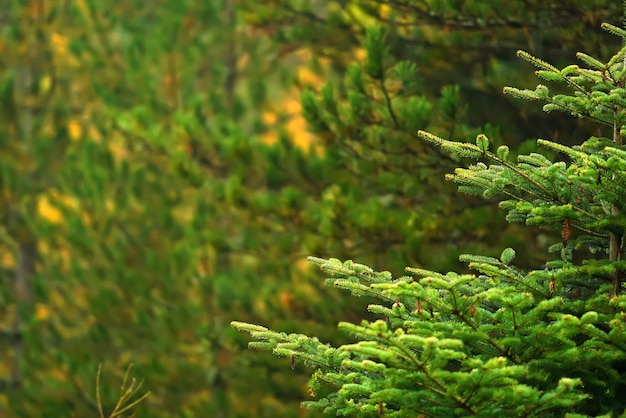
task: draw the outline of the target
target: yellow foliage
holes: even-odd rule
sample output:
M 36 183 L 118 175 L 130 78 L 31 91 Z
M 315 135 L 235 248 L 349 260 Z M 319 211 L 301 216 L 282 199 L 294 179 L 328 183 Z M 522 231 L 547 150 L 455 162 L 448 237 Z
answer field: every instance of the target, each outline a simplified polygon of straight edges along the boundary
M 112 135 L 111 139 L 108 144 L 110 150 L 114 156 L 120 160 L 126 160 L 129 158 L 130 154 L 128 150 L 125 145 L 125 140 L 120 134 L 116 133 Z
M 277 117 L 277 113 L 267 111 L 262 114 L 262 119 L 264 123 L 268 125 L 272 125 L 276 123 L 278 118 Z
M 297 76 L 300 82 L 313 85 L 318 86 L 322 84 L 323 80 L 320 76 L 314 73 L 305 67 L 300 67 L 297 71 Z
M 364 62 L 366 60 L 367 56 L 367 51 L 363 48 L 357 48 L 355 52 L 355 56 L 356 60 L 360 62 Z
M 271 132 L 262 136 L 261 141 L 266 144 L 269 145 L 275 144 L 277 142 L 278 138 L 275 132 Z
M 15 265 L 15 258 L 13 254 L 10 250 L 6 248 L 2 248 L 0 251 L 0 265 L 5 268 L 13 268 Z
M 127 149 L 123 146 L 118 144 L 113 143 L 109 143 L 109 148 L 110 150 L 114 156 L 121 160 L 125 160 L 129 158 L 129 153 Z
M 186 224 L 191 223 L 195 215 L 195 211 L 193 206 L 189 204 L 183 204 L 175 207 L 171 209 L 173 217 L 181 223 Z
M 388 19 L 391 13 L 391 8 L 389 5 L 385 4 L 384 4 L 380 6 L 379 13 L 381 18 L 384 19 Z
M 37 206 L 37 211 L 42 218 L 51 223 L 56 224 L 60 224 L 62 220 L 62 215 L 58 208 L 54 207 L 51 203 L 48 197 L 44 195 L 39 198 Z
M 67 52 L 68 39 L 64 36 L 57 33 L 53 33 L 51 36 L 51 40 L 52 44 L 54 47 L 54 52 L 58 55 L 65 55 Z
M 296 93 L 282 98 L 280 111 L 284 113 L 288 118 L 287 122 L 283 126 L 291 138 L 295 145 L 303 150 L 308 152 L 315 140 L 315 136 L 308 132 L 306 121 L 301 113 L 301 104 Z M 271 127 L 278 123 L 278 115 L 274 112 L 266 111 L 262 116 L 264 122 Z M 276 143 L 279 138 L 274 128 L 262 137 L 263 142 L 269 145 Z M 315 150 L 318 154 L 323 150 L 318 146 Z
M 87 128 L 88 135 L 94 142 L 99 143 L 101 142 L 102 138 L 102 137 L 99 131 L 92 125 Z
M 114 203 L 113 199 L 106 199 L 104 203 L 105 203 L 105 210 L 110 214 L 114 213 L 116 211 L 115 202 Z
M 78 67 L 80 64 L 79 60 L 74 56 L 70 54 L 68 49 L 69 39 L 68 37 L 58 33 L 53 33 L 50 39 L 52 47 L 52 52 L 55 57 L 57 62 L 62 66 Z
M 49 318 L 50 314 L 50 310 L 48 306 L 44 304 L 38 303 L 35 306 L 35 318 L 39 321 L 44 321 Z
M 290 309 L 296 302 L 294 295 L 291 292 L 287 291 L 280 292 L 279 299 L 280 304 L 283 308 Z
M 68 123 L 68 129 L 69 135 L 72 140 L 77 140 L 81 138 L 82 136 L 82 131 L 83 133 L 82 127 L 80 123 L 74 120 L 73 120 Z
M 236 65 L 237 69 L 241 71 L 242 70 L 248 65 L 249 61 L 250 55 L 246 53 L 242 53 L 244 54 L 241 54 L 237 61 L 237 63 Z
M 309 272 L 312 268 L 312 264 L 307 261 L 306 258 L 302 257 L 295 261 L 293 265 L 295 271 L 299 273 L 304 273 Z
M 296 146 L 297 146 L 304 150 L 308 150 L 310 146 L 314 139 L 312 135 L 307 131 L 306 122 L 303 117 L 293 117 L 286 125 L 286 129 L 291 135 Z
M 63 205 L 62 206 L 67 209 L 77 210 L 81 208 L 78 200 L 72 196 L 59 194 L 55 189 L 50 192 L 40 196 L 37 202 L 37 211 L 40 216 L 47 221 L 54 224 L 61 224 L 63 219 L 62 214 L 57 204 Z M 56 201 L 56 204 L 53 204 L 52 200 Z
M 254 302 L 253 307 L 254 313 L 260 316 L 261 317 L 266 317 L 268 312 L 268 307 L 266 302 L 261 298 L 257 298 Z
M 284 110 L 290 115 L 297 115 L 300 113 L 301 109 L 301 105 L 299 100 L 295 97 L 288 97 L 290 98 L 286 98 L 283 102 L 282 101 Z
M 311 150 L 311 145 L 315 143 L 316 136 L 308 132 L 306 121 L 302 115 L 302 110 L 300 100 L 300 91 L 297 87 L 281 95 L 272 105 L 273 109 L 263 112 L 261 116 L 263 122 L 269 127 L 270 131 L 261 137 L 261 141 L 266 144 L 271 145 L 278 141 L 279 133 L 283 128 L 295 145 L 307 153 Z M 315 56 L 311 48 L 301 48 L 291 52 L 298 63 L 296 70 L 297 80 L 302 84 L 315 87 L 319 87 L 324 81 L 323 77 L 310 70 L 310 66 Z M 328 69 L 331 59 L 318 59 L 318 64 L 322 64 L 323 68 Z M 323 148 L 318 145 L 313 148 L 315 153 L 319 154 L 323 153 Z
M 377 24 L 377 21 L 366 12 L 362 11 L 364 10 L 355 3 L 350 3 L 345 9 L 348 15 L 356 22 L 360 25 L 366 27 L 372 26 Z
M 75 198 L 71 196 L 67 195 L 58 195 L 58 193 L 55 197 L 67 208 L 75 210 L 77 210 L 80 208 L 79 201 Z
M 48 94 L 52 85 L 52 77 L 48 75 L 41 77 L 39 81 L 39 89 L 42 95 Z

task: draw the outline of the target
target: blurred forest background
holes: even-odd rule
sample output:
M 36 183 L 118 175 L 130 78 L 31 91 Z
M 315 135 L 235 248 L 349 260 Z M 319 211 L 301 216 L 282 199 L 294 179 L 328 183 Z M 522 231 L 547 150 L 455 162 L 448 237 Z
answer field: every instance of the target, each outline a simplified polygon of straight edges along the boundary
M 572 125 L 565 115 L 543 115 L 540 108 L 502 96 L 502 86 L 535 87 L 532 71 L 514 56 L 522 48 L 555 64 L 569 63 L 579 50 L 607 59 L 619 44 L 599 29 L 602 21 L 621 24 L 622 4 L 614 1 L 400 0 L 107 0 L 0 0 L 0 417 L 97 417 L 96 374 L 101 363 L 101 403 L 107 415 L 113 411 L 127 367 L 151 394 L 136 410 L 137 417 L 305 417 L 298 402 L 308 397 L 305 372 L 269 355 L 256 355 L 245 348 L 246 338 L 229 327 L 230 320 L 248 321 L 288 332 L 305 331 L 338 345 L 347 339 L 334 328 L 337 321 L 356 319 L 368 301 L 354 301 L 321 284 L 321 276 L 304 262 L 306 255 L 351 259 L 398 273 L 407 265 L 444 271 L 463 269 L 456 259 L 461 251 L 496 256 L 506 245 L 516 249 L 522 266 L 541 266 L 536 254 L 552 231 L 509 226 L 494 205 L 459 195 L 442 177 L 464 163 L 416 139 L 420 128 L 449 139 L 470 140 L 480 131 L 517 152 L 532 151 L 537 136 L 572 144 L 596 133 L 582 122 Z

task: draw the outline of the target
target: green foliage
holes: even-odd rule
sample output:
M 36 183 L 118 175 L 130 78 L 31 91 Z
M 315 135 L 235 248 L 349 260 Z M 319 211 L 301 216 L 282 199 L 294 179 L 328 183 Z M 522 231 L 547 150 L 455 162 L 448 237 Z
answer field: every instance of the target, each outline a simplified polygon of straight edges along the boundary
M 254 25 L 276 34 L 276 39 L 292 50 L 305 45 L 317 52 L 318 60 L 331 59 L 333 68 L 346 69 L 355 62 L 354 48 L 370 49 L 375 38 L 371 28 L 380 26 L 385 44 L 366 57 L 371 66 L 383 53 L 387 59 L 410 62 L 419 75 L 411 80 L 414 85 L 419 85 L 421 93 L 433 100 L 445 85 L 455 84 L 460 87 L 470 122 L 492 119 L 507 121 L 500 134 L 506 143 L 513 147 L 540 131 L 552 132 L 557 129 L 565 139 L 577 130 L 591 131 L 591 124 L 571 124 L 566 118 L 552 117 L 547 120 L 535 106 L 510 101 L 500 95 L 500 86 L 519 79 L 519 85 L 529 85 L 532 80 L 511 54 L 518 49 L 531 50 L 550 57 L 555 65 L 560 66 L 571 61 L 566 45 L 576 51 L 593 49 L 601 56 L 609 56 L 620 43 L 619 39 L 609 35 L 598 27 L 598 22 L 607 21 L 619 26 L 622 3 L 608 0 L 587 0 L 583 2 L 564 2 L 556 0 L 527 1 L 523 3 L 498 0 L 427 1 L 423 0 L 353 0 L 320 2 L 316 1 L 273 0 L 249 5 L 256 14 L 250 19 Z M 437 130 L 431 131 L 453 139 L 463 136 Z
M 421 268 L 406 268 L 406 276 L 396 277 L 353 262 L 334 259 L 309 258 L 329 276 L 328 283 L 359 296 L 373 296 L 382 301 L 367 308 L 381 319 L 357 323 L 341 322 L 338 327 L 358 341 L 335 348 L 300 334 L 278 333 L 262 327 L 234 321 L 231 325 L 252 335 L 250 346 L 293 358 L 316 369 L 309 383 L 313 394 L 330 387 L 330 393 L 303 405 L 337 415 L 401 417 L 436 416 L 615 416 L 626 413 L 626 403 L 621 395 L 626 388 L 626 296 L 624 292 L 626 221 L 624 203 L 626 199 L 626 155 L 623 142 L 624 117 L 623 98 L 626 93 L 625 49 L 621 49 L 605 63 L 582 53 L 577 55 L 589 69 L 569 65 L 562 70 L 526 53 L 518 54 L 541 69 L 536 74 L 543 79 L 564 83 L 572 93 L 551 94 L 543 85 L 533 91 L 508 88 L 504 92 L 523 98 L 547 102 L 544 111 L 559 110 L 594 121 L 601 127 L 608 126 L 609 136 L 596 135 L 578 145 L 571 146 L 540 139 L 538 145 L 564 156 L 565 161 L 556 160 L 551 153 L 530 153 L 513 159 L 502 146 L 493 153 L 487 136 L 479 134 L 474 144 L 447 140 L 421 130 L 419 137 L 459 156 L 479 161 L 448 176 L 462 191 L 490 199 L 499 198 L 511 221 L 560 229 L 562 238 L 549 249 L 558 255 L 542 268 L 527 270 L 512 265 L 516 251 L 507 247 L 499 258 L 471 255 L 459 257 L 475 274 L 439 273 Z M 609 32 L 623 36 L 623 31 L 610 25 L 603 25 Z
M 500 97 L 500 79 L 526 84 L 508 50 L 539 46 L 558 53 L 578 43 L 612 45 L 592 30 L 594 21 L 611 15 L 616 2 L 534 2 L 526 8 L 515 2 L 331 1 L 97 1 L 7 0 L 0 11 L 0 280 L 0 372 L 0 416 L 98 416 L 100 406 L 109 413 L 119 400 L 118 381 L 130 361 L 152 392 L 137 408 L 137 415 L 158 418 L 212 415 L 218 417 L 291 417 L 308 415 L 292 401 L 306 395 L 306 378 L 271 358 L 259 363 L 245 348 L 245 339 L 228 327 L 228 317 L 314 335 L 339 345 L 348 338 L 327 326 L 336 318 L 356 319 L 355 308 L 361 303 L 312 286 L 313 274 L 303 261 L 306 254 L 361 259 L 398 273 L 405 264 L 446 270 L 457 268 L 457 247 L 497 256 L 494 243 L 503 239 L 509 247 L 526 239 L 518 230 L 505 230 L 503 218 L 477 198 L 469 203 L 454 196 L 438 178 L 464 161 L 418 139 L 419 128 L 457 141 L 485 132 L 500 159 L 514 158 L 531 127 L 563 126 L 560 120 L 543 123 L 530 110 Z M 306 135 L 297 100 L 283 98 L 284 86 L 303 89 L 302 106 L 315 136 Z M 375 297 L 366 283 L 344 278 L 336 286 Z M 518 249 L 516 264 L 526 266 L 543 255 Z M 93 383 L 99 363 L 111 372 L 102 376 L 99 402 Z M 505 125 L 478 127 L 486 111 Z M 362 266 L 350 265 L 370 281 L 376 275 Z M 311 73 L 324 75 L 325 87 Z M 587 132 L 584 125 L 570 131 Z
M 332 180 L 340 189 L 336 200 L 339 207 L 361 206 L 374 216 L 361 215 L 355 219 L 345 215 L 337 222 L 334 233 L 348 237 L 353 246 L 318 249 L 317 255 L 356 259 L 366 257 L 372 266 L 398 272 L 408 263 L 440 269 L 464 268 L 455 261 L 459 247 L 496 255 L 498 239 L 510 245 L 539 240 L 537 230 L 509 227 L 501 215 L 484 201 L 458 197 L 450 186 L 436 180 L 462 163 L 462 159 L 419 140 L 417 130 L 426 130 L 454 141 L 465 140 L 483 132 L 492 139 L 494 149 L 509 144 L 499 152 L 517 154 L 521 143 L 535 151 L 535 144 L 525 140 L 538 132 L 551 138 L 556 133 L 568 140 L 581 132 L 591 134 L 593 128 L 583 123 L 574 125 L 556 115 L 547 121 L 536 107 L 510 100 L 501 94 L 502 82 L 529 84 L 531 80 L 513 57 L 514 50 L 539 47 L 550 52 L 558 63 L 567 63 L 563 45 L 576 50 L 601 45 L 603 53 L 620 42 L 602 32 L 594 22 L 611 19 L 619 13 L 621 5 L 605 1 L 591 1 L 584 4 L 553 1 L 532 2 L 523 6 L 509 2 L 468 0 L 453 2 L 355 0 L 336 2 L 275 0 L 248 5 L 254 14 L 250 19 L 255 26 L 271 32 L 287 51 L 309 48 L 315 51 L 312 68 L 325 76 L 324 88 L 313 86 L 302 95 L 302 108 L 310 129 L 325 146 L 328 166 L 339 168 Z M 527 267 L 543 261 L 539 253 L 522 252 L 517 261 Z M 479 126 L 486 119 L 496 120 L 497 124 Z M 462 154 L 462 158 L 473 158 L 472 152 Z M 489 233 L 492 228 L 500 232 L 497 236 Z

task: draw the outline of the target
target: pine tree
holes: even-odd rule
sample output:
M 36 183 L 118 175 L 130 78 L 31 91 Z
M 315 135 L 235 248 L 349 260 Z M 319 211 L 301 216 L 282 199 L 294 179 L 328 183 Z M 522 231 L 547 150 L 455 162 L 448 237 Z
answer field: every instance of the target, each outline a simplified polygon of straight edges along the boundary
M 335 347 L 305 335 L 275 332 L 261 326 L 233 321 L 233 326 L 252 335 L 251 348 L 263 349 L 316 368 L 310 381 L 311 395 L 320 397 L 303 405 L 339 415 L 400 417 L 437 416 L 615 416 L 626 413 L 626 403 L 621 395 L 626 388 L 626 297 L 623 292 L 624 263 L 626 180 L 626 154 L 623 143 L 626 127 L 623 97 L 626 92 L 626 42 L 622 48 L 606 62 L 583 53 L 576 54 L 584 66 L 570 65 L 560 68 L 520 50 L 518 56 L 538 67 L 537 76 L 551 83 L 560 83 L 553 93 L 542 83 L 533 90 L 508 87 L 503 90 L 514 97 L 544 102 L 543 111 L 560 111 L 597 123 L 599 133 L 574 146 L 540 138 L 537 145 L 550 152 L 521 154 L 514 159 L 506 145 L 494 146 L 486 135 L 478 134 L 475 143 L 451 141 L 421 130 L 419 137 L 455 155 L 476 161 L 467 168 L 458 168 L 449 177 L 463 192 L 489 199 L 497 197 L 510 222 L 549 226 L 561 232 L 561 238 L 547 249 L 554 256 L 543 266 L 527 271 L 513 264 L 517 251 L 506 247 L 498 257 L 463 254 L 460 258 L 475 274 L 441 273 L 411 266 L 401 278 L 356 262 L 310 257 L 329 277 L 327 283 L 358 296 L 373 296 L 382 301 L 367 308 L 381 319 L 359 323 L 341 322 L 339 328 L 360 341 Z M 604 23 L 602 28 L 626 41 L 626 30 Z
M 443 269 L 462 268 L 456 257 L 460 246 L 471 251 L 496 255 L 496 236 L 488 233 L 491 228 L 502 230 L 500 238 L 511 246 L 534 239 L 537 246 L 545 239 L 543 231 L 524 231 L 514 225 L 509 226 L 487 201 L 456 198 L 449 186 L 433 180 L 454 168 L 460 161 L 417 139 L 416 131 L 421 128 L 456 141 L 483 132 L 510 146 L 513 153 L 533 151 L 534 145 L 526 141 L 536 128 L 544 135 L 552 137 L 557 131 L 565 140 L 576 132 L 592 133 L 593 127 L 580 123 L 565 125 L 559 117 L 538 118 L 536 109 L 502 96 L 499 89 L 504 79 L 524 85 L 530 80 L 512 58 L 516 49 L 538 48 L 551 54 L 559 65 L 564 64 L 563 44 L 577 50 L 600 45 L 603 53 L 618 42 L 603 35 L 595 22 L 613 16 L 619 5 L 600 1 L 570 3 L 548 2 L 515 3 L 498 1 L 429 2 L 417 0 L 394 2 L 369 0 L 336 2 L 276 0 L 252 5 L 256 13 L 250 17 L 252 23 L 282 42 L 285 53 L 305 47 L 314 50 L 311 67 L 328 79 L 324 87 L 303 85 L 303 111 L 311 130 L 325 150 L 329 166 L 336 167 L 337 209 L 359 207 L 358 212 L 335 220 L 327 230 L 336 238 L 328 246 L 313 249 L 316 254 L 344 258 L 367 258 L 373 267 L 399 271 L 407 264 Z M 520 253 L 518 263 L 528 267 L 539 261 L 537 252 Z M 480 126 L 488 115 L 504 122 Z M 342 236 L 349 239 L 349 245 L 333 245 Z
M 281 361 L 251 362 L 252 353 L 231 354 L 244 345 L 244 339 L 227 327 L 226 317 L 266 323 L 275 328 L 304 331 L 339 344 L 346 339 L 324 325 L 341 315 L 353 318 L 352 302 L 311 285 L 312 272 L 296 260 L 309 253 L 376 259 L 376 265 L 404 266 L 411 254 L 394 251 L 403 244 L 388 232 L 410 234 L 412 204 L 395 205 L 384 189 L 369 194 L 372 185 L 396 191 L 403 177 L 358 184 L 370 165 L 363 165 L 359 176 L 347 176 L 345 149 L 328 137 L 323 149 L 294 146 L 288 132 L 280 132 L 275 144 L 262 144 L 267 130 L 259 115 L 294 68 L 279 61 L 275 36 L 263 38 L 238 21 L 242 1 L 103 2 L 79 0 L 74 3 L 35 0 L 30 2 L 12 1 L 0 11 L 0 22 L 8 22 L 0 36 L 2 89 L 0 173 L 2 208 L 2 291 L 0 320 L 5 327 L 0 372 L 6 378 L 0 408 L 11 399 L 6 415 L 43 416 L 98 415 L 94 384 L 99 363 L 103 363 L 100 386 L 105 412 L 110 412 L 119 395 L 116 390 L 129 362 L 135 363 L 134 375 L 145 380 L 152 395 L 138 412 L 148 417 L 191 416 L 209 412 L 214 416 L 295 416 L 302 413 L 290 401 L 306 394 Z M 393 48 L 393 60 L 383 65 L 393 85 L 396 69 L 405 64 L 397 50 Z M 342 79 L 332 87 L 341 106 L 351 86 Z M 440 107 L 433 105 L 434 121 L 421 127 L 441 134 Z M 28 299 L 13 286 L 16 277 L 31 278 Z M 350 39 L 348 57 L 362 55 L 360 36 Z M 419 104 L 432 99 L 406 93 L 396 101 Z M 370 84 L 364 61 L 359 65 L 373 95 L 381 94 L 378 86 Z M 363 121 L 344 119 L 341 129 L 354 129 Z M 331 108 L 309 94 L 306 103 L 319 102 L 324 113 Z M 384 107 L 377 105 L 367 115 L 384 116 Z M 20 304 L 18 327 L 13 325 L 15 306 Z M 383 244 L 376 243 L 382 232 L 392 236 Z M 337 38 L 333 32 L 317 31 L 334 42 Z M 378 48 L 382 40 L 377 38 L 367 49 Z M 490 217 L 482 215 L 483 231 Z M 393 219 L 394 227 L 387 230 L 385 223 Z M 265 390 L 271 378 L 272 392 Z

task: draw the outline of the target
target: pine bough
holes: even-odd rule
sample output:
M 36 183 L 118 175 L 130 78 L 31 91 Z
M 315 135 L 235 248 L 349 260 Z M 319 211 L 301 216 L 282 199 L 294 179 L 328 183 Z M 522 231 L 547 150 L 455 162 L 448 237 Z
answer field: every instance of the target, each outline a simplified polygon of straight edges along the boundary
M 534 90 L 504 89 L 507 94 L 544 103 L 545 112 L 558 110 L 608 126 L 609 137 L 591 137 L 581 145 L 571 147 L 541 139 L 538 145 L 565 155 L 568 162 L 554 161 L 537 152 L 512 158 L 506 145 L 492 151 L 488 137 L 479 134 L 474 144 L 449 141 L 421 131 L 419 137 L 459 156 L 475 159 L 477 163 L 448 176 L 463 192 L 489 198 L 498 197 L 509 221 L 560 228 L 562 239 L 548 249 L 554 255 L 542 270 L 523 271 L 512 264 L 516 251 L 507 247 L 499 258 L 471 255 L 460 256 L 476 274 L 438 273 L 417 268 L 407 268 L 405 277 L 393 278 L 389 272 L 377 272 L 364 265 L 335 259 L 308 258 L 329 276 L 328 283 L 357 295 L 376 296 L 382 303 L 368 306 L 370 311 L 381 316 L 379 320 L 357 324 L 341 322 L 339 328 L 354 336 L 358 342 L 336 348 L 305 335 L 278 333 L 257 325 L 235 322 L 231 325 L 252 335 L 251 348 L 266 350 L 316 368 L 309 383 L 312 396 L 325 389 L 329 394 L 302 404 L 338 416 L 384 417 L 525 416 L 626 416 L 626 298 L 623 293 L 626 219 L 626 149 L 623 144 L 626 116 L 626 46 L 605 63 L 581 52 L 577 55 L 586 68 L 572 65 L 559 69 L 523 51 L 517 54 L 537 67 L 536 74 L 545 81 L 564 83 L 572 94 L 553 94 L 542 84 Z M 604 29 L 626 40 L 626 30 L 604 23 Z

